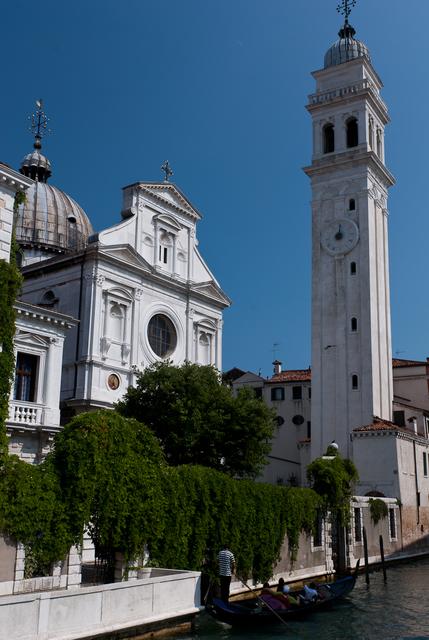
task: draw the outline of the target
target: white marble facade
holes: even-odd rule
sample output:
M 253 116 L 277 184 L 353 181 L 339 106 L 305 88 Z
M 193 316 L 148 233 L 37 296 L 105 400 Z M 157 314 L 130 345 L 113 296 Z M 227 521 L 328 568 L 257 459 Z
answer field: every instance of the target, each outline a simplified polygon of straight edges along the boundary
M 86 250 L 27 266 L 24 270 L 23 298 L 33 304 L 48 303 L 54 309 L 80 320 L 66 340 L 63 363 L 61 397 L 66 416 L 89 408 L 111 407 L 135 381 L 135 370 L 167 358 L 177 365 L 187 361 L 212 365 L 220 370 L 222 365 L 222 312 L 230 303 L 200 254 L 196 237 L 196 224 L 201 218 L 199 213 L 174 184 L 164 183 L 136 183 L 125 188 L 122 222 L 90 237 Z
M 11 390 L 8 418 L 6 422 L 6 430 L 9 440 L 9 452 L 30 463 L 39 463 L 50 450 L 54 436 L 60 430 L 60 412 L 59 408 L 63 349 L 66 334 L 76 323 L 72 318 L 56 312 L 17 301 L 16 306 L 16 331 L 14 341 L 16 360 L 16 371 Z

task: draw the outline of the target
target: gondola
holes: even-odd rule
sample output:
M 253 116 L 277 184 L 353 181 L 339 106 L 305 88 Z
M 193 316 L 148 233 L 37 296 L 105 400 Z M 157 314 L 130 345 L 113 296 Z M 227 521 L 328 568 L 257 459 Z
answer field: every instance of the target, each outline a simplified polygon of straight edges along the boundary
M 213 598 L 212 602 L 205 607 L 209 613 L 218 620 L 234 626 L 247 626 L 266 625 L 304 617 L 313 612 L 329 608 L 339 599 L 349 594 L 355 586 L 357 571 L 352 575 L 344 577 L 320 587 L 323 597 L 311 602 L 301 601 L 299 606 L 293 606 L 283 609 L 273 609 L 267 604 L 263 602 L 263 596 L 246 600 L 226 603 L 217 598 Z M 289 592 L 295 597 L 302 595 L 300 591 Z

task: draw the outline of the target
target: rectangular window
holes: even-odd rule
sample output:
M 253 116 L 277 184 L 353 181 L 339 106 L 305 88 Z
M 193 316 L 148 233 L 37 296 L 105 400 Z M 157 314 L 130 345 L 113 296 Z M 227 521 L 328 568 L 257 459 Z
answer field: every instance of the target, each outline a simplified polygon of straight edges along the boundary
M 311 399 L 311 387 L 308 387 L 308 398 Z
M 423 452 L 423 472 L 424 476 L 427 476 L 428 474 L 428 457 L 426 452 Z
M 403 411 L 394 411 L 393 414 L 393 419 L 394 423 L 398 426 L 405 427 L 405 412 Z
M 429 418 L 425 417 L 424 420 L 424 435 L 427 439 L 429 436 Z
M 355 542 L 359 543 L 362 542 L 362 513 L 360 508 L 358 507 L 359 508 L 354 508 L 354 538 Z
M 18 352 L 17 356 L 15 377 L 14 386 L 14 399 L 22 401 L 33 402 L 35 401 L 36 382 L 39 357 L 31 354 Z
M 253 388 L 254 394 L 256 398 L 261 399 L 262 397 L 262 388 L 260 387 L 256 387 L 258 388 Z
M 284 399 L 284 388 L 282 387 L 276 387 L 271 389 L 271 400 L 274 401 L 283 401 Z
M 311 421 L 307 421 L 307 438 L 310 439 L 311 439 Z
M 168 250 L 165 246 L 163 249 L 163 261 L 166 265 L 167 263 Z
M 393 540 L 397 540 L 396 523 L 395 509 L 393 508 L 389 508 L 389 529 L 390 539 Z
M 301 400 L 302 398 L 302 387 L 300 386 L 293 386 L 292 389 L 292 399 L 295 400 Z

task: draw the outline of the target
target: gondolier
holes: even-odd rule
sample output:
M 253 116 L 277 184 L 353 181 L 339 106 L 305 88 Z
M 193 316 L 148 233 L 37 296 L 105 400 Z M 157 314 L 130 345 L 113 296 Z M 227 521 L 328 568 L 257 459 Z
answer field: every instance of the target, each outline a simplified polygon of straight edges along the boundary
M 235 558 L 232 552 L 229 550 L 228 545 L 224 545 L 218 555 L 219 571 L 221 595 L 221 600 L 228 604 L 229 599 L 229 592 L 232 574 L 234 573 L 235 567 Z

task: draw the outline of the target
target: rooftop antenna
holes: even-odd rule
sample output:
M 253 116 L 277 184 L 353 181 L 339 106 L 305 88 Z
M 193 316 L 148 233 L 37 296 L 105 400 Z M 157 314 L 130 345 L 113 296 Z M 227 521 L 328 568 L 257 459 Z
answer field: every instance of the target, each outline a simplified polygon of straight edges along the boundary
M 41 149 L 41 141 L 44 136 L 51 133 L 51 130 L 47 128 L 48 123 L 50 119 L 46 115 L 43 109 L 43 100 L 39 98 L 35 103 L 36 107 L 36 111 L 30 116 L 27 117 L 31 122 L 29 129 L 35 136 L 34 149 Z
M 276 360 L 276 354 L 279 349 L 280 343 L 275 342 L 274 344 L 273 342 L 273 346 L 272 350 L 273 354 L 273 360 Z
M 164 182 L 169 182 L 169 178 L 173 175 L 173 172 L 170 165 L 168 160 L 167 160 L 162 164 L 161 169 L 165 174 Z

